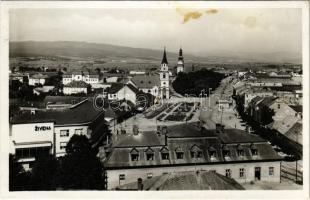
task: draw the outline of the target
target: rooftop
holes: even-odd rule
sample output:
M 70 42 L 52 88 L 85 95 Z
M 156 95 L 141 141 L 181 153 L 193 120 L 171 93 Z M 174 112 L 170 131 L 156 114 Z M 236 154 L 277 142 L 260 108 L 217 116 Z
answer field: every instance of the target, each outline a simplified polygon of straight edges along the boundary
M 137 86 L 137 88 L 141 89 L 146 88 L 153 88 L 155 86 L 159 86 L 160 84 L 160 82 L 159 75 L 137 75 L 132 78 L 132 82 Z
M 12 119 L 10 123 L 15 124 L 28 123 L 45 122 L 49 122 L 54 121 L 56 126 L 57 125 L 78 124 L 88 123 L 92 121 L 97 118 L 97 117 L 103 113 L 101 110 L 98 110 L 93 107 L 93 103 L 91 100 L 87 100 L 83 102 L 72 108 L 65 109 L 59 110 L 39 110 L 35 111 L 35 114 L 32 114 L 28 111 L 16 116 Z
M 89 85 L 85 82 L 83 81 L 73 81 L 69 83 L 64 86 L 64 87 L 68 87 L 83 88 L 87 88 L 88 86 Z

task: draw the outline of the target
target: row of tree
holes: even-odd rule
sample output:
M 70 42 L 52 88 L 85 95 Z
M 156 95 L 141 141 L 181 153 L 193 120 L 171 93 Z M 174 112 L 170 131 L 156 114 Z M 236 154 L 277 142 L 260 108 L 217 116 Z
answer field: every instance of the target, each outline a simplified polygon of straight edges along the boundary
M 41 156 L 37 157 L 31 171 L 25 171 L 21 165 L 19 164 L 14 156 L 10 155 L 9 170 L 9 187 L 10 191 L 36 191 L 59 190 L 102 190 L 106 189 L 106 185 L 105 174 L 103 166 L 96 154 L 96 153 L 92 148 L 86 136 L 82 135 L 74 135 L 67 144 L 66 151 L 66 155 L 57 159 L 53 156 Z

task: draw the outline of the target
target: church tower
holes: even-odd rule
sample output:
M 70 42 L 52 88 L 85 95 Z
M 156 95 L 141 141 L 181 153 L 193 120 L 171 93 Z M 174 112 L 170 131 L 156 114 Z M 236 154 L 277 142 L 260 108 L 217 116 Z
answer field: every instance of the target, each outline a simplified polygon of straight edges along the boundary
M 177 65 L 177 74 L 184 71 L 184 60 L 183 55 L 182 48 L 180 48 L 179 53 L 179 55 Z
M 166 49 L 164 49 L 164 52 L 160 68 L 160 73 L 159 71 L 160 79 L 160 95 L 161 99 L 169 99 L 169 71 L 167 58 L 166 53 Z

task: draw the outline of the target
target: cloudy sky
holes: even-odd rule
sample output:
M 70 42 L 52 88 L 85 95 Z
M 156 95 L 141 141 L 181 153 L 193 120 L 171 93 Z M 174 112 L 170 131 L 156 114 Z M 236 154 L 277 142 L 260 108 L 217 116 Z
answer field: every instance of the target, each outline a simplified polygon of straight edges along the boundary
M 206 54 L 223 52 L 230 53 L 268 53 L 285 51 L 294 54 L 301 52 L 301 9 L 286 8 L 276 9 L 206 9 L 202 10 L 180 9 L 84 9 L 64 9 L 10 10 L 10 41 L 26 41 L 30 40 L 41 41 L 82 41 L 120 45 L 145 48 L 160 49 L 165 45 L 169 51 L 175 51 L 181 46 L 189 53 L 200 55 Z

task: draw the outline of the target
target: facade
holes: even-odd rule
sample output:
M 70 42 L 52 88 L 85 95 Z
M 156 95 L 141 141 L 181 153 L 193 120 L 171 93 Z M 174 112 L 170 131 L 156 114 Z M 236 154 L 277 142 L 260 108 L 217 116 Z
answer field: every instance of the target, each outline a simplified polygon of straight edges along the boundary
M 179 54 L 177 65 L 177 74 L 181 72 L 184 72 L 184 61 L 182 49 L 180 47 Z
M 28 82 L 29 80 L 28 84 L 32 86 L 40 85 L 44 85 L 46 81 L 46 79 L 49 77 L 46 75 L 39 74 L 35 74 L 31 76 L 29 76 Z
M 94 84 L 99 83 L 99 75 L 97 74 L 92 74 L 86 71 L 78 71 L 69 73 L 63 75 L 62 81 L 64 85 L 71 83 L 73 81 L 82 81 L 87 83 L 88 84 Z
M 150 75 L 138 75 L 134 76 L 131 80 L 135 87 L 145 93 L 148 93 L 156 97 L 159 96 L 160 92 L 159 93 L 160 87 L 160 79 L 158 75 L 157 74 L 154 74 Z
M 111 87 L 106 90 L 108 96 L 108 100 L 114 100 L 112 101 L 118 100 L 116 101 L 122 100 L 126 100 L 132 102 L 134 105 L 136 102 L 136 96 L 139 91 L 139 90 L 132 85 L 131 84 L 127 84 L 115 83 L 111 85 Z
M 169 86 L 169 70 L 167 58 L 166 54 L 166 50 L 164 49 L 163 59 L 162 60 L 159 73 L 160 77 L 160 96 L 162 100 L 169 99 L 170 95 Z
M 78 94 L 82 93 L 87 94 L 88 92 L 89 86 L 86 82 L 82 81 L 73 81 L 69 83 L 65 85 L 64 84 L 63 90 L 63 92 L 65 95 Z
M 157 131 L 140 132 L 136 130 L 136 134 L 128 136 L 123 140 L 114 145 L 112 152 L 106 157 L 104 162 L 108 179 L 108 189 L 112 189 L 124 184 L 136 181 L 139 178 L 146 179 L 150 176 L 159 176 L 166 173 L 172 173 L 186 171 L 195 171 L 199 170 L 214 171 L 220 174 L 234 179 L 239 182 L 261 181 L 276 182 L 280 182 L 280 163 L 282 159 L 266 141 L 256 135 L 249 134 L 244 131 L 236 129 L 225 129 L 219 124 L 215 130 L 207 130 L 194 124 L 182 124 L 168 127 L 158 127 Z
M 95 109 L 91 100 L 86 99 L 73 107 L 67 109 L 57 110 L 39 110 L 27 112 L 24 112 L 20 115 L 13 117 L 10 122 L 10 133 L 11 147 L 10 152 L 17 157 L 18 161 L 22 163 L 26 169 L 30 167 L 31 169 L 31 163 L 40 155 L 53 155 L 57 157 L 62 156 L 66 154 L 65 148 L 71 137 L 76 134 L 81 135 L 86 135 L 91 141 L 92 145 L 96 145 L 101 140 L 105 141 L 104 137 L 107 137 L 100 130 L 100 126 L 105 125 L 104 114 L 103 112 Z

